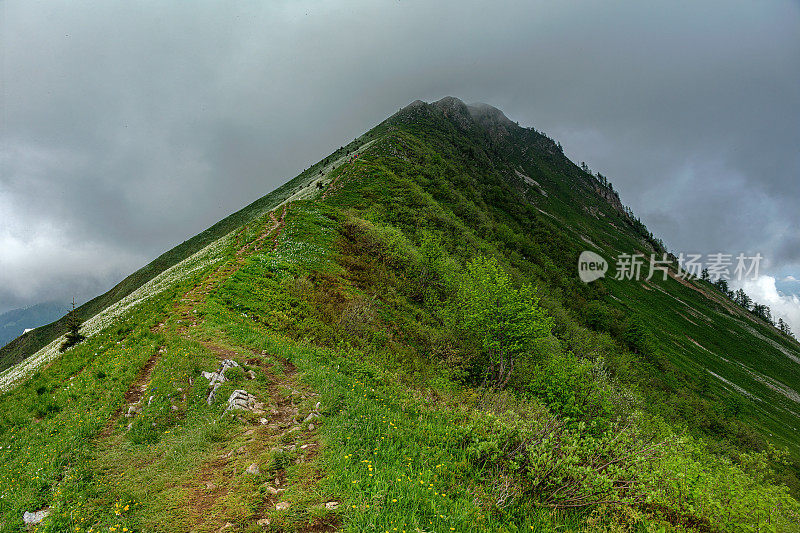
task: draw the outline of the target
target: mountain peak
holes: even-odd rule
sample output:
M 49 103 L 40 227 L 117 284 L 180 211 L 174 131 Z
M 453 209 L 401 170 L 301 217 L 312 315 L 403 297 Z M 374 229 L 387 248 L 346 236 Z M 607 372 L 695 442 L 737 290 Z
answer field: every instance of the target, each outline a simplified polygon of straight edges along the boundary
M 430 104 L 435 108 L 439 109 L 448 118 L 454 121 L 460 128 L 465 129 L 475 124 L 488 128 L 493 131 L 498 131 L 497 128 L 501 128 L 498 133 L 504 134 L 507 133 L 506 128 L 517 125 L 512 121 L 499 109 L 491 105 L 480 102 L 468 104 L 457 98 L 452 96 L 448 96 Z
M 508 125 L 515 124 L 500 109 L 485 103 L 475 103 L 467 105 L 467 107 L 472 117 L 477 121 L 483 123 L 488 122 Z
M 446 96 L 435 102 L 434 101 L 432 105 L 436 106 L 442 109 L 449 108 L 460 108 L 466 109 L 467 105 L 463 101 L 456 97 L 452 96 Z
M 467 128 L 473 123 L 472 116 L 467 105 L 459 99 L 451 96 L 446 96 L 430 105 L 440 110 L 446 117 L 454 122 L 463 129 Z
M 427 105 L 426 102 L 423 101 L 419 99 L 417 99 L 407 105 L 403 108 L 401 109 L 408 109 L 421 107 Z

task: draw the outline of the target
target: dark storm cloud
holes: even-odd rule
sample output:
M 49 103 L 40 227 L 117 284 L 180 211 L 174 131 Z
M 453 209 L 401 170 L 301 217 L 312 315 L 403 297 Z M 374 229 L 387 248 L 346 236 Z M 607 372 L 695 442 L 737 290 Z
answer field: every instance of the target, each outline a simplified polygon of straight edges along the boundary
M 2 55 L 2 118 L 0 166 L 0 310 L 54 298 L 91 297 L 159 253 L 270 190 L 414 99 L 434 100 L 450 93 L 467 101 L 485 101 L 503 109 L 509 117 L 559 139 L 570 156 L 609 176 L 627 203 L 675 250 L 762 251 L 775 275 L 799 274 L 800 182 L 800 17 L 797 2 L 525 2 L 480 4 L 467 2 L 259 3 L 46 3 L 5 1 L 0 7 L 0 47 Z

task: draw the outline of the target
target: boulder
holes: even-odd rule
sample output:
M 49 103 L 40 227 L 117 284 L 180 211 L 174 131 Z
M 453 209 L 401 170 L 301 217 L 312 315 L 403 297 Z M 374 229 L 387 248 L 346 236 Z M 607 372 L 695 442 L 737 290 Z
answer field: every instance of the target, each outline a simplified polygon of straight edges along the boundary
M 248 410 L 253 411 L 255 403 L 255 397 L 251 395 L 245 390 L 235 390 L 228 399 L 228 410 L 237 409 Z
M 34 525 L 39 523 L 50 514 L 50 508 L 44 508 L 34 512 L 24 512 L 23 516 L 23 520 L 26 525 Z
M 221 383 L 228 380 L 224 376 L 226 369 L 234 367 L 239 367 L 239 364 L 232 360 L 228 359 L 224 359 L 222 362 L 219 370 L 215 372 L 204 372 L 202 373 L 205 378 L 209 380 L 209 387 L 211 388 L 207 400 L 208 405 L 212 404 L 215 398 L 215 394 Z

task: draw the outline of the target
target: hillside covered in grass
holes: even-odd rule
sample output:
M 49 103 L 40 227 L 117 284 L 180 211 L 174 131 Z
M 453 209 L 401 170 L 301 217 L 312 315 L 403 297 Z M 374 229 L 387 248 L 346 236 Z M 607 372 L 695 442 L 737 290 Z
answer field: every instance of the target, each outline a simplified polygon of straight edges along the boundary
M 59 355 L 59 324 L 1 352 L 7 367 L 0 376 L 0 531 L 22 531 L 26 512 L 44 511 L 37 531 L 797 531 L 800 518 L 799 344 L 736 305 L 705 281 L 679 279 L 676 264 L 667 279 L 579 281 L 576 265 L 580 252 L 589 249 L 609 258 L 621 253 L 663 253 L 663 245 L 624 207 L 608 184 L 568 161 L 555 141 L 532 129 L 519 127 L 496 109 L 448 98 L 432 104 L 415 102 L 267 196 L 168 253 L 83 309 L 85 341 Z M 224 368 L 224 379 L 211 397 L 210 384 Z M 228 400 L 246 396 L 239 409 Z

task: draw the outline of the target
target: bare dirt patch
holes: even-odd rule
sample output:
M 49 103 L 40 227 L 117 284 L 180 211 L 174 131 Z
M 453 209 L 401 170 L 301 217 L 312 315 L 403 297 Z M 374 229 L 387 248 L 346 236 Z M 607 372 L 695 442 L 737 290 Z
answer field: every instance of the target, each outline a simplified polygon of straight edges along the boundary
M 256 505 L 254 516 L 247 518 L 247 523 L 269 520 L 273 527 L 281 528 L 286 516 L 275 515 L 276 505 L 286 499 L 286 492 L 293 483 L 304 493 L 323 477 L 323 472 L 314 466 L 314 462 L 320 452 L 320 444 L 314 431 L 299 418 L 302 402 L 314 401 L 316 395 L 300 382 L 298 371 L 290 361 L 262 352 L 251 351 L 246 360 L 247 366 L 256 368 L 261 377 L 261 393 L 265 411 L 260 421 L 254 421 L 253 415 L 245 415 L 239 420 L 245 424 L 225 449 L 216 451 L 212 459 L 204 463 L 192 480 L 184 485 L 188 493 L 189 519 L 195 531 L 216 531 L 228 523 L 236 523 L 238 528 L 248 526 L 224 514 L 224 503 L 236 482 L 237 473 L 248 463 L 253 462 L 263 469 L 267 467 L 264 459 L 279 450 L 291 454 L 295 464 L 307 463 L 311 468 L 298 479 L 290 478 L 283 467 L 266 473 L 265 490 Z M 311 532 L 336 531 L 339 525 L 334 515 L 321 518 L 310 524 L 291 524 L 290 530 Z M 241 360 L 243 354 L 213 343 L 203 343 L 221 358 L 237 357 Z M 324 502 L 314 502 L 314 506 L 324 506 Z M 296 502 L 291 505 L 309 505 L 304 502 Z M 320 420 L 315 416 L 314 421 L 318 424 Z M 263 385 L 266 377 L 266 391 Z M 281 367 L 276 371 L 275 364 Z
M 136 377 L 124 395 L 125 400 L 125 404 L 116 410 L 106 424 L 100 435 L 101 438 L 106 438 L 112 433 L 115 423 L 122 413 L 129 405 L 137 403 L 141 401 L 146 390 L 153 370 L 164 348 L 162 345 L 157 353 L 150 356 L 138 373 Z
M 228 458 L 219 457 L 203 465 L 198 476 L 186 488 L 190 490 L 187 504 L 188 522 L 192 527 L 192 531 L 217 531 L 228 522 L 224 518 L 216 516 L 213 510 L 215 503 L 228 495 L 229 487 L 221 482 L 220 477 L 228 465 Z

